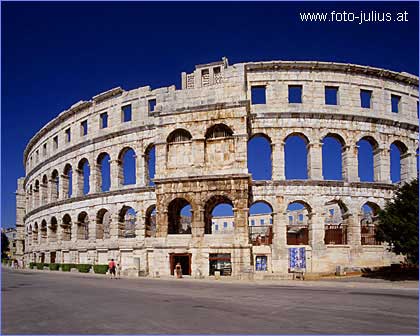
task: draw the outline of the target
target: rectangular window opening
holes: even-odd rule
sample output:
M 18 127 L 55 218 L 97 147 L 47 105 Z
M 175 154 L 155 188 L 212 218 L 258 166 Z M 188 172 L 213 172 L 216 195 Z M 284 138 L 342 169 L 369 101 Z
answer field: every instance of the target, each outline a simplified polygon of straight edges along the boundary
M 105 112 L 101 114 L 100 115 L 100 128 L 103 129 L 108 127 L 108 114 L 109 113 Z
M 65 130 L 66 140 L 66 142 L 70 142 L 71 140 L 71 129 L 69 128 Z
M 371 103 L 372 97 L 372 91 L 368 90 L 362 90 L 364 89 L 360 90 L 360 93 L 361 107 L 364 108 L 370 109 L 372 107 Z
M 122 107 L 122 118 L 123 122 L 128 122 L 132 120 L 132 112 L 131 105 L 127 105 Z
M 148 110 L 149 112 L 153 112 L 155 111 L 156 103 L 156 99 L 152 99 L 148 100 Z
M 253 105 L 262 104 L 266 104 L 266 86 L 252 86 L 251 89 L 251 102 Z
M 87 120 L 83 121 L 81 123 L 81 134 L 82 136 L 86 136 L 88 133 L 88 124 Z
M 214 84 L 220 84 L 222 82 L 221 69 L 220 67 L 215 67 L 214 69 L 213 67 Z
M 325 104 L 328 105 L 338 105 L 339 103 L 338 97 L 339 89 L 338 87 L 326 86 L 325 89 Z
M 47 154 L 47 145 L 48 144 L 44 143 L 43 148 L 43 155 L 46 156 Z
M 58 136 L 55 136 L 53 139 L 53 146 L 54 150 L 57 150 L 58 148 Z
M 289 103 L 302 103 L 302 95 L 303 87 L 300 85 L 289 85 L 288 90 L 288 99 Z
M 203 69 L 201 72 L 202 85 L 203 87 L 206 86 L 210 85 L 210 80 L 209 82 L 210 77 L 209 73 L 209 69 Z
M 397 95 L 393 95 L 392 93 L 391 98 L 391 109 L 393 113 L 399 113 L 400 109 L 400 107 L 401 97 Z

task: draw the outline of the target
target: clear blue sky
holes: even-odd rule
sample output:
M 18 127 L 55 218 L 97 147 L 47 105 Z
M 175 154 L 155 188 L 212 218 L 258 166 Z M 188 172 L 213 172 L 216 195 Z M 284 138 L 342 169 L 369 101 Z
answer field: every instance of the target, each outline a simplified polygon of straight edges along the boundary
M 401 3 L 307 3 L 138 3 L 6 3 L 2 2 L 2 175 L 1 226 L 6 227 L 14 225 L 16 179 L 24 174 L 22 155 L 27 142 L 43 125 L 79 100 L 87 100 L 96 94 L 119 85 L 127 90 L 146 85 L 156 88 L 173 84 L 180 86 L 180 72 L 193 70 L 194 65 L 219 60 L 226 55 L 231 63 L 261 60 L 318 60 L 357 63 L 418 74 L 418 3 Z M 298 12 L 313 11 L 333 11 L 367 12 L 373 10 L 394 13 L 408 11 L 408 23 L 301 23 Z

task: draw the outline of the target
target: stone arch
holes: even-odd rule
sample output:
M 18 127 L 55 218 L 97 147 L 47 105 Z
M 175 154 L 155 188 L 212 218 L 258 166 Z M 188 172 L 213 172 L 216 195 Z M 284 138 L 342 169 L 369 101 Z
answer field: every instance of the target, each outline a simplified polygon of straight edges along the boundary
M 68 214 L 64 214 L 62 218 L 62 222 L 61 227 L 62 237 L 60 238 L 64 241 L 70 241 L 72 237 L 72 220 L 70 215 Z
M 336 133 L 328 133 L 321 139 L 322 147 L 322 172 L 324 180 L 342 180 L 345 173 L 344 170 L 345 169 L 343 159 L 343 155 L 345 151 L 346 145 L 344 138 L 340 135 Z
M 181 142 L 190 141 L 192 138 L 192 136 L 189 131 L 186 130 L 182 128 L 178 128 L 170 133 L 167 138 L 167 143 Z
M 409 173 L 409 163 L 407 154 L 408 148 L 401 140 L 396 140 L 391 143 L 390 148 L 390 178 L 392 183 L 396 183 L 400 181 L 404 180 L 408 177 Z
M 190 202 L 184 198 L 175 198 L 169 202 L 168 207 L 168 234 L 191 234 L 192 226 L 192 221 L 193 213 L 192 215 L 193 210 Z M 191 212 L 191 216 L 188 216 L 187 213 L 182 214 L 183 209 Z
M 308 166 L 309 154 L 308 149 L 310 144 L 309 139 L 304 133 L 298 132 L 292 132 L 285 137 L 284 142 L 285 161 L 284 164 L 285 174 L 286 180 L 296 179 L 303 180 L 308 179 L 309 173 L 308 175 L 309 164 Z
M 38 228 L 39 230 L 38 226 L 38 222 L 35 222 L 34 225 L 32 232 L 32 239 L 34 244 L 38 244 L 39 240 L 38 239 L 39 233 Z
M 110 213 L 107 209 L 103 208 L 97 212 L 96 219 L 96 239 L 109 239 L 110 237 L 110 227 L 111 217 Z
M 371 201 L 367 201 L 360 208 L 361 212 L 360 217 L 361 239 L 361 245 L 381 245 L 381 242 L 376 240 L 376 229 L 378 222 L 378 216 L 380 209 L 379 205 Z
M 50 180 L 51 184 L 50 189 L 50 196 L 51 202 L 54 202 L 58 200 L 59 194 L 59 174 L 57 169 L 54 169 L 51 174 L 51 178 Z
M 271 138 L 267 135 L 263 133 L 256 133 L 249 138 L 247 145 L 247 161 L 248 171 L 252 176 L 253 180 L 272 180 L 272 145 Z
M 86 211 L 82 211 L 77 217 L 77 221 L 76 226 L 77 224 L 77 231 L 76 229 L 77 235 L 77 240 L 88 240 L 89 238 L 89 217 Z
M 348 242 L 348 229 L 350 224 L 349 221 L 350 214 L 349 213 L 348 208 L 342 200 L 338 199 L 334 199 L 325 203 L 324 206 L 325 211 L 324 226 L 325 233 L 324 236 L 324 243 L 327 245 L 346 245 Z
M 42 182 L 40 186 L 40 195 L 41 205 L 44 205 L 48 203 L 48 179 L 47 174 L 44 174 L 41 180 Z
M 110 189 L 111 180 L 110 167 L 110 163 L 111 159 L 109 154 L 106 152 L 102 152 L 97 156 L 96 165 L 97 172 L 96 177 L 97 175 L 96 186 L 97 190 L 102 192 L 111 190 Z
M 63 171 L 62 180 L 62 186 L 63 190 L 62 194 L 64 199 L 72 197 L 73 191 L 73 172 L 72 167 L 70 163 L 67 163 L 64 167 Z
M 41 222 L 40 229 L 40 243 L 45 243 L 47 239 L 47 222 L 44 218 Z
M 156 149 L 155 145 L 152 143 L 146 147 L 145 154 L 145 181 L 147 186 L 154 186 L 154 184 L 153 180 L 155 176 L 156 166 Z
M 135 238 L 136 236 L 136 232 L 137 212 L 132 207 L 124 205 L 119 212 L 118 221 L 118 237 L 121 238 Z
M 286 230 L 287 228 L 287 245 L 309 245 L 309 228 L 311 227 L 312 213 L 312 208 L 306 201 L 299 199 L 289 202 L 286 209 L 287 223 Z
M 37 208 L 40 204 L 40 184 L 38 179 L 36 179 L 34 183 L 33 196 L 34 204 L 34 208 Z
M 50 220 L 50 224 L 48 228 L 48 240 L 53 243 L 57 241 L 57 237 L 58 223 L 57 218 L 54 216 L 52 216 Z
M 156 223 L 156 205 L 154 204 L 148 207 L 145 214 L 145 237 L 155 237 L 156 235 L 156 228 L 157 230 Z
M 120 152 L 118 156 L 118 166 L 119 164 L 118 175 L 119 185 L 132 185 L 136 183 L 136 153 L 132 147 L 124 147 Z
M 90 176 L 90 167 L 89 162 L 87 158 L 82 158 L 79 162 L 77 167 L 78 189 L 78 195 L 85 195 L 89 193 L 90 189 L 90 182 L 89 184 Z
M 249 208 L 248 224 L 249 228 L 249 233 L 250 239 L 253 245 L 268 245 L 272 244 L 273 230 L 272 231 L 273 219 L 273 208 L 270 203 L 264 200 L 258 200 L 253 202 Z
M 221 123 L 210 126 L 205 133 L 205 138 L 208 139 L 213 139 L 218 138 L 229 137 L 233 135 L 233 131 L 230 127 L 225 124 Z
M 358 149 L 358 174 L 360 181 L 365 182 L 372 182 L 377 181 L 380 174 L 380 155 L 379 144 L 372 135 L 366 135 L 361 137 L 357 143 Z
M 227 204 L 234 208 L 234 204 L 230 198 L 224 195 L 213 195 L 205 202 L 204 211 L 205 233 L 206 234 L 212 234 L 213 232 L 212 212 L 216 207 L 217 206 L 221 204 Z

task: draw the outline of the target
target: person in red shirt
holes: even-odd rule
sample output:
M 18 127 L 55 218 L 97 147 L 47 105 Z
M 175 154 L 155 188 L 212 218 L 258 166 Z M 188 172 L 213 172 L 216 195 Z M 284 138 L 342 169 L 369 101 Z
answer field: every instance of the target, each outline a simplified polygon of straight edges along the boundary
M 110 276 L 112 280 L 113 277 L 116 278 L 116 265 L 113 258 L 112 260 L 111 258 L 111 260 L 108 265 L 109 270 L 110 272 Z

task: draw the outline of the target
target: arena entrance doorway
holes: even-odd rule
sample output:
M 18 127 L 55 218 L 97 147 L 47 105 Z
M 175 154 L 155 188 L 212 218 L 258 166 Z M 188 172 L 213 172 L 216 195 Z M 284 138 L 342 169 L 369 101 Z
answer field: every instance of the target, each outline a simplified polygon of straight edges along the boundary
M 175 267 L 178 262 L 181 264 L 182 270 L 182 274 L 185 275 L 191 275 L 191 254 L 189 253 L 171 253 L 170 256 L 170 265 L 171 275 L 174 275 L 174 271 Z

